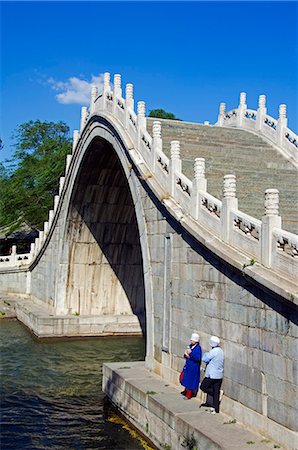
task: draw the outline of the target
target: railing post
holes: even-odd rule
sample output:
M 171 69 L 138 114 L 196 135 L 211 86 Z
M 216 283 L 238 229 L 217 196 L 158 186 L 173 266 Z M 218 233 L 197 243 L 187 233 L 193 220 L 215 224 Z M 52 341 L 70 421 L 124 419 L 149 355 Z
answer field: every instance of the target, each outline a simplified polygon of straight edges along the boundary
M 80 129 L 81 134 L 84 128 L 87 117 L 87 107 L 83 106 L 81 108 L 81 116 Z
M 180 142 L 175 140 L 176 141 L 171 141 L 171 145 L 170 154 L 171 155 L 169 163 L 169 181 L 170 185 L 169 187 L 169 191 L 172 197 L 175 197 L 176 183 L 175 171 L 181 171 L 180 147 Z
M 15 266 L 16 264 L 17 266 L 17 249 L 16 245 L 13 245 L 11 249 L 11 256 L 10 261 L 11 259 L 11 264 Z
M 265 267 L 270 268 L 272 261 L 273 233 L 273 228 L 282 228 L 281 218 L 279 215 L 279 191 L 276 189 L 267 189 L 265 192 L 265 214 L 262 218 L 261 237 L 261 262 Z
M 30 260 L 32 260 L 35 254 L 35 243 L 31 243 L 30 246 Z
M 141 137 L 142 131 L 140 130 L 145 129 L 146 131 L 146 120 L 145 113 L 146 109 L 145 102 L 143 101 L 139 101 L 137 104 L 137 123 L 138 143 L 138 149 L 141 153 Z
M 66 158 L 66 164 L 65 173 L 66 175 L 69 169 L 72 158 L 72 155 L 70 154 L 68 154 Z
M 73 133 L 73 137 L 72 152 L 74 152 L 79 139 L 79 132 L 78 130 L 74 130 Z
M 157 160 L 157 153 L 162 151 L 162 147 L 161 128 L 161 122 L 159 121 L 154 121 L 153 124 L 152 132 L 153 136 L 152 141 L 152 172 L 155 173 L 156 164 Z
M 54 211 L 52 208 L 49 212 L 49 216 L 48 220 L 49 224 L 49 230 L 51 227 L 53 222 L 54 216 Z
M 50 222 L 46 221 L 44 223 L 44 236 L 46 237 L 48 235 L 49 229 L 49 223 Z
M 121 78 L 121 75 L 119 74 L 115 74 L 114 76 L 114 80 L 113 99 L 113 111 L 114 115 L 116 113 L 117 103 L 118 98 L 122 98 Z
M 102 109 L 104 110 L 106 109 L 107 99 L 107 93 L 111 91 L 110 80 L 110 74 L 109 72 L 105 72 L 104 75 L 104 80 L 102 98 Z
M 243 121 L 244 113 L 247 108 L 246 99 L 246 94 L 245 92 L 241 92 L 240 95 L 240 102 L 237 111 L 237 126 L 240 127 L 243 125 Z
M 259 97 L 257 113 L 256 118 L 256 130 L 261 131 L 262 131 L 264 122 L 264 117 L 265 117 L 267 113 L 266 102 L 266 96 L 264 95 L 260 95 Z
M 128 128 L 129 120 L 129 110 L 134 111 L 134 107 L 133 88 L 133 84 L 129 83 L 127 84 L 126 85 L 126 89 L 125 96 L 126 94 L 125 105 L 125 127 Z
M 226 103 L 222 102 L 221 101 L 219 109 L 218 122 L 218 126 L 223 126 L 224 124 L 224 118 L 226 110 Z
M 63 189 L 64 184 L 65 180 L 65 177 L 60 177 L 59 182 L 59 195 L 60 195 Z
M 238 209 L 238 200 L 236 196 L 236 176 L 233 174 L 228 174 L 224 176 L 222 205 L 220 218 L 221 222 L 221 237 L 225 242 L 229 243 L 231 239 L 231 235 L 233 230 L 233 224 L 231 218 L 231 209 Z
M 279 116 L 277 124 L 276 129 L 277 142 L 276 143 L 280 146 L 282 146 L 284 136 L 285 132 L 285 128 L 287 127 L 286 106 L 285 104 L 281 104 L 279 107 Z
M 90 110 L 90 115 L 94 113 L 95 111 L 95 102 L 98 96 L 98 89 L 96 85 L 92 85 L 91 94 L 90 105 L 89 112 Z
M 192 181 L 191 204 L 191 215 L 198 221 L 200 208 L 199 201 L 199 192 L 207 192 L 207 181 L 205 177 L 205 158 L 196 158 L 194 164 L 194 178 Z

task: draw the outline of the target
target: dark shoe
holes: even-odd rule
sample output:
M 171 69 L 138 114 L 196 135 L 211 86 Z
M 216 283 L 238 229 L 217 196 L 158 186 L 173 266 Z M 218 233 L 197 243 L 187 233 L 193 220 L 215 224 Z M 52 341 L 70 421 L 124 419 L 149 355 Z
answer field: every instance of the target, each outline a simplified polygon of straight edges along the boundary
M 204 403 L 199 406 L 201 407 L 211 407 L 213 406 L 207 403 Z
M 186 394 L 186 390 L 185 390 L 181 392 L 180 393 L 180 394 L 185 396 Z

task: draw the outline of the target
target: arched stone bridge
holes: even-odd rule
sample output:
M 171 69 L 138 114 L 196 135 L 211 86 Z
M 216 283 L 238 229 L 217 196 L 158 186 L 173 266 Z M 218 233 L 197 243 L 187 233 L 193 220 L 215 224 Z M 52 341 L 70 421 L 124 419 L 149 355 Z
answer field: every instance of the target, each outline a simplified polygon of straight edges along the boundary
M 292 400 L 297 384 L 297 297 L 298 237 L 291 232 L 297 230 L 297 137 L 287 126 L 285 105 L 281 105 L 278 121 L 267 115 L 264 96 L 260 96 L 258 111 L 247 109 L 245 94 L 241 94 L 239 107 L 226 113 L 223 103 L 216 126 L 152 120 L 145 117 L 145 103 L 139 102 L 135 114 L 132 84 L 126 85 L 125 99 L 122 94 L 120 75 L 115 75 L 112 89 L 109 74 L 105 74 L 103 92 L 99 95 L 95 86 L 92 91 L 90 109 L 82 108 L 80 131 L 74 131 L 73 152 L 68 156 L 65 176 L 60 181 L 60 188 L 43 229 L 28 255 L 19 255 L 14 247 L 12 255 L 0 258 L 0 293 L 20 298 L 16 303 L 17 316 L 39 336 L 122 334 L 145 334 L 147 342 L 147 366 L 173 382 L 182 366 L 182 355 L 191 330 L 199 330 L 204 348 L 211 333 L 221 336 L 226 355 L 225 387 L 227 411 L 244 417 L 253 424 L 257 416 L 260 428 L 289 443 L 297 426 L 297 409 Z M 285 228 L 279 214 L 279 195 Z M 236 187 L 239 178 L 239 210 Z M 219 198 L 222 184 L 223 197 Z

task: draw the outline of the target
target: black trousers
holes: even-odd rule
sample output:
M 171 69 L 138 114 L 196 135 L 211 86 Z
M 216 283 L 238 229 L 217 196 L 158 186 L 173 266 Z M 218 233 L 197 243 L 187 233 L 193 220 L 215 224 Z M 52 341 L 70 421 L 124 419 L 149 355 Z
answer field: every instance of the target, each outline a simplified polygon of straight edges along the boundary
M 216 412 L 219 413 L 219 400 L 220 390 L 222 382 L 222 379 L 215 379 L 207 378 L 205 377 L 202 382 L 200 386 L 200 389 L 207 394 L 212 396 L 213 400 L 213 408 L 214 406 Z

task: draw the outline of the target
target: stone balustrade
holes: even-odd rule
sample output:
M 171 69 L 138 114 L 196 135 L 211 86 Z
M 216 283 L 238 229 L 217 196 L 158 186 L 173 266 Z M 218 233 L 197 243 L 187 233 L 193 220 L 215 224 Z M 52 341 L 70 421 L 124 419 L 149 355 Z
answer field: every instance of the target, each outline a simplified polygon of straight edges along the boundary
M 261 134 L 264 137 L 277 146 L 278 149 L 291 160 L 294 164 L 298 166 L 298 136 L 291 130 L 287 126 L 286 104 L 281 104 L 279 108 L 279 118 L 276 119 L 267 114 L 266 101 L 266 95 L 259 95 L 258 110 L 248 109 L 246 103 L 246 94 L 241 92 L 240 97 L 239 107 L 226 111 L 226 103 L 220 103 L 218 119 L 215 125 L 220 126 L 233 127 L 237 127 Z
M 281 218 L 278 214 L 278 190 L 268 189 L 265 193 L 264 215 L 261 221 L 238 210 L 238 202 L 236 194 L 236 178 L 231 173 L 225 176 L 223 182 L 223 197 L 221 201 L 208 193 L 205 175 L 205 162 L 203 158 L 196 158 L 194 165 L 194 177 L 192 181 L 183 174 L 180 156 L 180 141 L 171 141 L 171 158 L 167 157 L 163 150 L 161 122 L 157 120 L 153 125 L 153 137 L 149 134 L 146 128 L 145 102 L 138 102 L 136 114 L 134 110 L 133 87 L 131 83 L 126 85 L 126 98 L 122 98 L 121 75 L 115 75 L 113 90 L 110 84 L 110 74 L 105 73 L 103 91 L 99 96 L 96 88 L 92 89 L 90 110 L 83 106 L 81 112 L 80 131 L 75 129 L 73 139 L 73 154 L 80 144 L 86 126 L 91 116 L 102 115 L 111 119 L 125 129 L 134 147 L 130 149 L 134 165 L 145 164 L 147 175 L 143 177 L 150 184 L 150 178 L 158 183 L 164 193 L 159 200 L 164 203 L 171 198 L 180 210 L 180 221 L 187 217 L 191 217 L 202 227 L 249 258 L 252 264 L 258 263 L 264 266 L 295 280 L 298 270 L 298 236 L 282 230 Z M 241 93 L 239 108 L 226 112 L 225 104 L 221 103 L 217 126 L 238 126 L 260 132 L 277 144 L 292 150 L 291 155 L 297 154 L 297 136 L 287 126 L 285 105 L 281 105 L 280 116 L 277 121 L 266 114 L 265 96 L 260 96 L 258 111 L 247 109 L 245 93 Z M 59 200 L 65 187 L 67 175 L 71 168 L 72 155 L 68 155 L 65 176 L 60 178 L 59 195 L 55 196 L 53 210 L 49 210 L 49 217 L 28 255 L 18 255 L 15 248 L 12 255 L 0 257 L 0 268 L 30 264 L 38 255 L 47 240 L 59 212 Z

